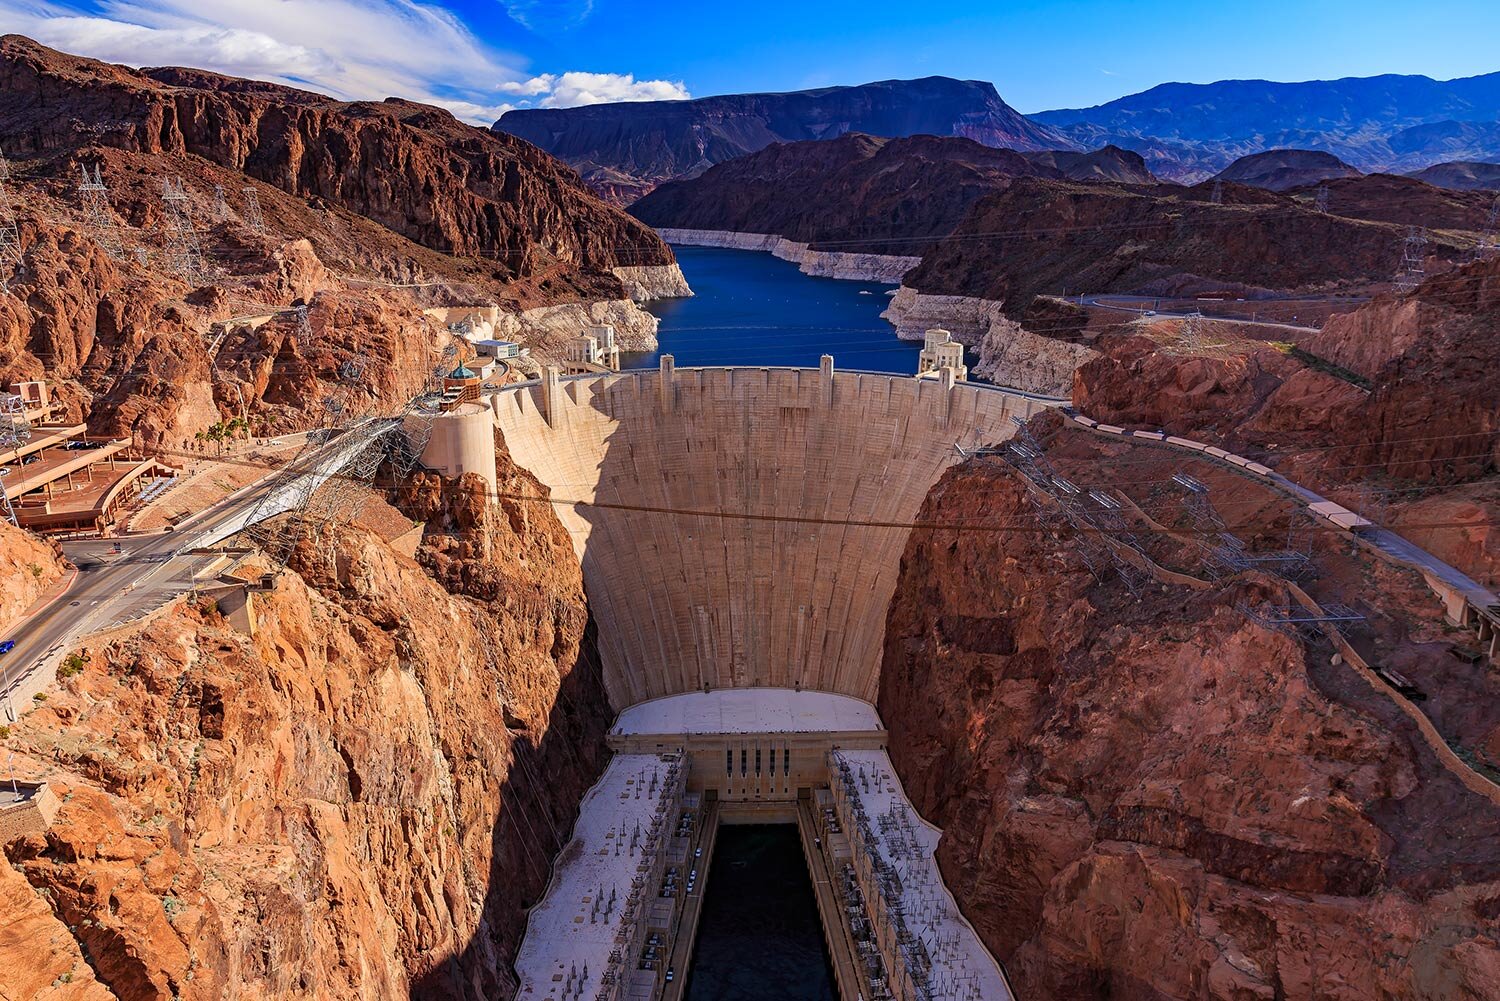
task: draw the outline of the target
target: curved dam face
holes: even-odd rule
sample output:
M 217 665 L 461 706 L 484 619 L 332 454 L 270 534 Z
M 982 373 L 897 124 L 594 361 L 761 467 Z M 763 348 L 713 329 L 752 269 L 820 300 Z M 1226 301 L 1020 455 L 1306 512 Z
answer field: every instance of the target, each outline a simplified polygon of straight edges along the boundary
M 674 370 L 665 358 L 662 369 L 562 378 L 552 369 L 541 382 L 506 388 L 488 399 L 513 459 L 548 486 L 581 560 L 588 597 L 597 620 L 606 687 L 615 711 L 648 699 L 706 689 L 763 687 L 815 689 L 875 702 L 886 617 L 911 521 L 943 470 L 960 459 L 954 447 L 1010 437 L 1012 415 L 1025 418 L 1049 404 L 1037 398 L 972 384 L 869 373 L 835 373 L 826 358 L 823 369 L 726 368 Z

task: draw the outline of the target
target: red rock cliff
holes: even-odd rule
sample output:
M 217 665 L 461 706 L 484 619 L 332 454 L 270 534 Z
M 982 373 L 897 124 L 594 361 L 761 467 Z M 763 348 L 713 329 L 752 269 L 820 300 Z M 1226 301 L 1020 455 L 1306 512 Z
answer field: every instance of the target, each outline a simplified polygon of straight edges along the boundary
M 443 486 L 427 479 L 409 490 L 409 509 L 431 516 L 431 540 L 414 563 L 362 528 L 342 530 L 331 551 L 301 550 L 273 591 L 256 596 L 257 630 L 248 636 L 211 606 L 180 605 L 150 622 L 94 641 L 85 666 L 5 737 L 21 774 L 45 777 L 65 800 L 50 831 L 6 845 L 9 862 L 31 887 L 18 891 L 8 874 L 0 892 L 28 900 L 26 938 L 0 937 L 0 982 L 10 986 L 10 971 L 46 968 L 46 980 L 102 987 L 122 999 L 504 997 L 514 988 L 509 968 L 529 904 L 540 896 L 550 860 L 568 834 L 578 801 L 601 767 L 607 714 L 597 671 L 579 571 L 565 532 L 545 505 L 490 509 L 468 481 Z M 536 492 L 535 482 L 506 467 L 507 489 Z
M 308 92 L 189 69 L 173 68 L 139 71 L 55 52 L 19 35 L 0 38 L 0 129 L 12 158 L 52 157 L 96 145 L 147 155 L 196 156 L 303 198 L 317 198 L 371 219 L 424 246 L 449 255 L 491 257 L 502 272 L 521 277 L 558 263 L 603 276 L 614 264 L 670 264 L 670 251 L 647 229 L 589 194 L 573 171 L 522 140 L 461 124 L 447 111 L 399 100 L 346 103 Z
M 892 758 L 919 810 L 944 829 L 939 862 L 964 911 L 1007 968 L 1019 997 L 1055 1000 L 1495 998 L 1499 981 L 1500 806 L 1466 788 L 1441 765 L 1407 718 L 1322 653 L 1240 615 L 1232 600 L 1254 581 L 1226 589 L 1149 588 L 1138 602 L 1116 582 L 1095 584 L 1066 542 L 1003 526 L 1035 524 L 1017 479 L 1004 466 L 970 463 L 951 470 L 928 497 L 919 522 L 1000 526 L 996 531 L 913 531 L 888 621 L 879 708 L 890 729 Z M 1128 482 L 1129 465 L 1095 479 Z

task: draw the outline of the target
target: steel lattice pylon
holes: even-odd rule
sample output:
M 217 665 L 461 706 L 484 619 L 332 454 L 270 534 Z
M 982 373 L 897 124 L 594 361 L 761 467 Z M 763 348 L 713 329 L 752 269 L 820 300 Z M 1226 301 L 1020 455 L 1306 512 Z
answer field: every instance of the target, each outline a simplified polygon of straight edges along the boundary
M 91 175 L 88 166 L 81 167 L 81 180 L 78 188 L 86 223 L 94 240 L 112 259 L 125 260 L 125 253 L 117 225 L 109 204 L 108 190 L 102 178 L 100 166 L 95 164 Z
M 1265 552 L 1249 552 L 1242 540 L 1229 530 L 1209 499 L 1207 486 L 1197 479 L 1185 473 L 1176 473 L 1171 479 L 1185 490 L 1183 504 L 1193 520 L 1193 530 L 1197 546 L 1200 550 L 1202 568 L 1209 577 L 1216 580 L 1249 569 L 1264 569 L 1286 580 L 1299 580 L 1311 570 L 1310 538 L 1299 540 L 1293 537 L 1293 529 L 1289 528 L 1287 549 Z
M 1017 430 L 1004 455 L 1027 479 L 1028 495 L 1039 518 L 1059 530 L 1065 525 L 1072 530 L 1081 559 L 1096 578 L 1102 581 L 1111 567 L 1133 594 L 1139 595 L 1141 587 L 1148 582 L 1148 574 L 1123 557 L 1104 541 L 1109 530 L 1083 506 L 1085 492 L 1057 472 L 1023 419 L 1013 416 L 1011 420 Z M 1144 552 L 1129 537 L 1113 541 L 1134 550 L 1145 561 Z M 1043 502 L 1044 495 L 1052 500 L 1052 506 Z
M 254 232 L 260 235 L 265 235 L 265 226 L 262 212 L 255 189 L 248 186 L 242 189 L 245 200 L 245 210 L 244 217 L 245 221 Z
M 1427 240 L 1425 233 L 1418 227 L 1412 226 L 1409 230 L 1403 242 L 1402 259 L 1394 280 L 1394 287 L 1401 292 L 1411 292 L 1425 279 L 1425 251 Z
M 1339 603 L 1322 603 L 1316 611 L 1303 608 L 1297 605 L 1278 605 L 1267 603 L 1253 605 L 1247 602 L 1240 602 L 1235 606 L 1238 611 L 1264 626 L 1314 642 L 1322 636 L 1326 626 L 1341 634 L 1349 625 L 1366 620 L 1366 616 L 1350 607 Z
M 180 177 L 163 179 L 162 197 L 164 208 L 165 239 L 169 267 L 189 284 L 198 285 L 203 283 L 205 275 L 201 249 L 192 216 L 189 198 Z
M 1473 260 L 1477 262 L 1500 254 L 1500 195 L 1497 195 L 1489 211 L 1485 228 L 1480 237 L 1473 254 Z
M 0 290 L 8 291 L 9 287 L 10 270 L 12 266 L 19 270 L 24 264 L 20 246 L 19 229 L 9 191 L 10 174 L 8 162 L 0 150 Z
M 32 439 L 32 431 L 23 398 L 15 394 L 0 394 L 0 452 L 12 451 Z M 0 476 L 0 515 L 13 524 L 17 524 L 17 518 L 6 489 L 4 476 Z

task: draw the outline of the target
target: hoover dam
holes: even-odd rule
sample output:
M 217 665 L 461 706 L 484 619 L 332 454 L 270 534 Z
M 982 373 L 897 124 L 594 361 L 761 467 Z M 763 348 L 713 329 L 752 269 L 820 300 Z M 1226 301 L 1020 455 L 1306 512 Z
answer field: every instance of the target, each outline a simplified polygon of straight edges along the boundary
M 1004 974 L 958 911 L 935 866 L 936 832 L 915 815 L 886 756 L 884 727 L 875 710 L 885 623 L 907 537 L 925 496 L 965 447 L 1009 438 L 1015 423 L 1058 401 L 956 380 L 949 367 L 923 378 L 841 370 L 825 355 L 819 368 L 676 368 L 667 355 L 658 369 L 568 376 L 550 367 L 540 379 L 495 390 L 439 421 L 425 460 L 449 473 L 476 472 L 493 481 L 497 446 L 539 479 L 572 539 L 595 621 L 605 688 L 617 720 L 609 738 L 616 757 L 582 806 L 572 841 L 555 862 L 549 893 L 533 910 L 517 966 L 521 998 L 678 997 L 691 956 L 697 909 L 720 823 L 797 824 L 819 898 L 826 943 L 842 998 L 1008 998 Z

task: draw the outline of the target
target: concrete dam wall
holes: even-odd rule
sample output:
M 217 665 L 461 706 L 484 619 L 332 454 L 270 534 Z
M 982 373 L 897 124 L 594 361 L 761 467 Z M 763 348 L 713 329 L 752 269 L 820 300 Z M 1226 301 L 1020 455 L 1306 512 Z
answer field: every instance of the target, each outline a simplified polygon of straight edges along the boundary
M 954 446 L 1009 438 L 1012 415 L 1027 417 L 1048 404 L 1037 398 L 971 384 L 889 375 L 804 369 L 724 368 L 673 371 L 665 358 L 662 369 L 559 379 L 554 369 L 541 381 L 507 388 L 489 399 L 510 454 L 549 487 L 581 560 L 589 601 L 596 617 L 606 686 L 615 710 L 660 696 L 727 687 L 805 687 L 875 701 L 886 617 L 911 519 L 943 471 L 959 459 Z

